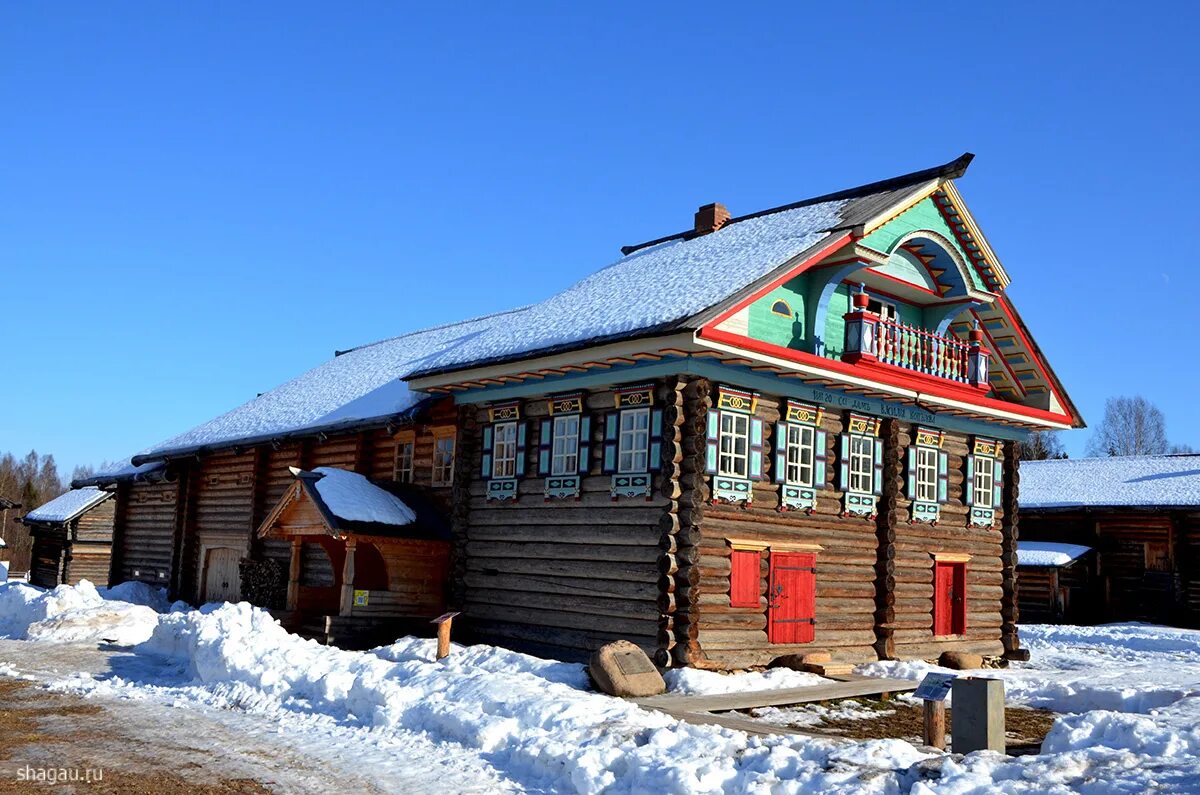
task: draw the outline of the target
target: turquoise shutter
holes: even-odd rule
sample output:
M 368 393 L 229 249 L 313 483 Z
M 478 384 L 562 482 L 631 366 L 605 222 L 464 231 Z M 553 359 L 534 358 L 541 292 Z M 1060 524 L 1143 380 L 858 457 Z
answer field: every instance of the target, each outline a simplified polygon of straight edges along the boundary
M 662 467 L 663 418 L 662 409 L 651 409 L 650 414 L 650 426 L 648 460 L 648 467 L 650 471 L 659 471 Z
M 883 444 L 882 439 L 877 438 L 873 440 L 874 442 L 874 452 L 873 493 L 877 495 L 882 494 L 883 478 Z
M 784 483 L 786 479 L 786 444 L 788 428 L 788 424 L 784 422 L 777 422 L 775 425 L 775 433 L 774 444 L 775 462 L 774 481 L 777 483 Z
M 482 437 L 482 454 L 481 477 L 485 479 L 490 479 L 492 475 L 493 437 L 493 428 L 490 424 L 483 428 Z
M 948 502 L 948 454 L 944 451 L 938 451 L 937 478 L 937 496 L 939 504 Z
M 918 454 L 916 446 L 909 446 L 907 450 L 907 495 L 912 500 L 916 500 L 917 490 L 917 460 Z
M 551 466 L 551 457 L 553 426 L 553 421 L 549 419 L 541 421 L 540 426 L 538 468 L 538 476 L 545 477 L 550 474 Z
M 720 421 L 719 416 L 719 410 L 711 408 L 708 412 L 707 423 L 706 474 L 716 474 L 718 470 L 719 434 Z
M 602 468 L 604 473 L 609 474 L 616 473 L 618 467 L 617 454 L 619 423 L 620 412 L 614 411 L 605 416 L 605 427 Z
M 757 418 L 750 418 L 749 468 L 749 479 L 760 480 L 764 478 L 763 455 L 764 429 L 762 420 Z
M 971 454 L 966 457 L 966 474 L 964 482 L 964 502 L 966 506 L 974 506 L 974 480 L 975 456 Z
M 520 478 L 526 474 L 527 442 L 527 431 L 528 423 L 524 422 L 518 422 L 516 428 L 517 434 L 517 438 L 515 462 L 515 477 Z
M 839 472 L 839 486 L 841 491 L 849 491 L 850 480 L 849 473 L 850 443 L 850 438 L 848 434 L 840 434 L 840 441 Z
M 825 487 L 827 483 L 826 464 L 828 456 L 827 441 L 827 433 L 823 430 L 816 430 L 815 435 L 814 444 L 815 448 L 814 455 L 814 487 L 820 489 Z
M 591 460 L 591 419 L 590 415 L 581 415 L 579 422 L 578 472 L 582 475 L 586 475 L 590 472 Z
M 994 461 L 993 467 L 994 477 L 993 475 L 994 486 L 993 509 L 997 509 L 1001 508 L 1001 503 L 1003 487 L 1003 479 L 1002 460 L 998 458 Z

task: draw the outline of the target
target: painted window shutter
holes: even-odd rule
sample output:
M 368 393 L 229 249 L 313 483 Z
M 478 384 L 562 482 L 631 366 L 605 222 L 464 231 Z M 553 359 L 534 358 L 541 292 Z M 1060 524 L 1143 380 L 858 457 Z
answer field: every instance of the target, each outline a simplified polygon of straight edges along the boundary
M 881 496 L 883 488 L 883 443 L 882 439 L 876 438 L 874 441 L 874 461 L 873 484 L 873 493 Z
M 591 417 L 588 415 L 580 415 L 579 424 L 578 472 L 582 475 L 586 475 L 590 472 L 591 464 Z
M 740 550 L 736 549 L 731 551 L 730 598 L 730 606 L 756 608 L 760 607 L 761 580 L 760 550 Z
M 482 454 L 481 477 L 485 479 L 490 479 L 492 475 L 493 441 L 493 427 L 489 425 L 483 428 L 482 435 Z
M 545 477 L 550 474 L 551 466 L 551 458 L 553 427 L 553 422 L 549 418 L 541 421 L 540 426 L 538 468 L 538 476 Z
M 848 434 L 840 434 L 839 469 L 839 487 L 841 491 L 849 491 L 850 481 L 849 475 L 850 471 L 849 467 L 850 451 L 850 438 Z
M 764 429 L 762 420 L 757 418 L 750 418 L 749 472 L 750 479 L 763 479 L 764 475 L 763 456 Z
M 659 471 L 662 467 L 663 418 L 662 409 L 652 409 L 650 413 L 650 426 L 648 461 L 648 467 L 650 471 Z
M 826 464 L 828 456 L 827 445 L 827 433 L 823 430 L 818 430 L 815 432 L 814 471 L 813 484 L 816 489 L 824 489 L 827 483 Z
M 815 634 L 815 555 L 798 555 L 797 559 L 812 570 L 803 574 L 798 580 L 795 596 L 799 604 L 797 618 L 802 621 L 796 625 L 795 642 L 802 643 L 813 642 Z
M 1000 508 L 1002 504 L 1003 480 L 1003 471 L 1000 459 L 995 459 L 993 466 L 993 477 L 994 485 L 993 508 Z
M 526 473 L 527 445 L 528 423 L 524 422 L 517 422 L 517 437 L 515 461 L 515 476 L 519 478 L 524 477 Z
M 964 483 L 964 502 L 966 506 L 974 506 L 974 480 L 975 456 L 971 454 L 966 457 L 966 473 Z
M 907 496 L 915 501 L 917 493 L 917 457 L 918 455 L 916 446 L 909 446 L 907 450 Z
M 708 410 L 707 425 L 706 468 L 706 474 L 716 474 L 718 470 L 718 453 L 720 420 L 719 415 L 719 410 L 715 409 Z
M 948 453 L 944 451 L 939 451 L 938 455 L 937 470 L 937 495 L 939 504 L 948 502 Z
M 775 425 L 775 435 L 773 440 L 774 452 L 774 483 L 784 483 L 786 479 L 786 455 L 787 449 L 786 445 L 788 430 L 788 423 L 778 421 Z
M 611 474 L 616 473 L 618 468 L 617 455 L 619 420 L 620 412 L 614 411 L 606 415 L 605 424 L 603 463 L 602 467 L 605 474 Z

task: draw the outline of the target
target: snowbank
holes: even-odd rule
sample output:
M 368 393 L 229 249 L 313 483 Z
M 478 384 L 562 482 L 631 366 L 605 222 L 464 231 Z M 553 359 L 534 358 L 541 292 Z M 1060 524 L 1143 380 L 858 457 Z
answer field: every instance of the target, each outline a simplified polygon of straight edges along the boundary
M 134 645 L 147 641 L 158 624 L 159 607 L 166 610 L 169 606 L 164 592 L 139 583 L 130 583 L 100 592 L 86 579 L 74 587 L 62 585 L 50 590 L 18 582 L 0 584 L 0 637 L 12 639 L 43 640 L 63 642 L 104 642 L 119 645 Z

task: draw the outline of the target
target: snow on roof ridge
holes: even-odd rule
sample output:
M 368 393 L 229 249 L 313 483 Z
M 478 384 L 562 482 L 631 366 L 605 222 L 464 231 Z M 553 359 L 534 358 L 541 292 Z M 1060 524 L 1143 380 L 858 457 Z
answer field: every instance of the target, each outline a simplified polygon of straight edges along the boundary
M 398 341 L 403 339 L 421 334 L 444 330 L 463 325 L 488 320 L 505 315 L 524 311 L 536 305 L 534 302 L 511 309 L 502 310 L 458 321 L 440 324 L 423 328 L 342 350 L 335 350 L 335 357 L 370 348 L 379 345 Z

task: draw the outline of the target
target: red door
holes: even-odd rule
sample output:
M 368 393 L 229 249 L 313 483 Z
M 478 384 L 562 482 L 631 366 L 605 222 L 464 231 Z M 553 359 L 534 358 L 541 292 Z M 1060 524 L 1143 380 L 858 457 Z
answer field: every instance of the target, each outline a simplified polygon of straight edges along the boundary
M 768 622 L 769 643 L 783 644 L 811 642 L 814 638 L 815 576 L 815 555 L 811 553 L 770 552 L 770 580 Z
M 933 613 L 934 635 L 938 636 L 959 635 L 965 633 L 965 563 L 934 562 L 934 609 Z

